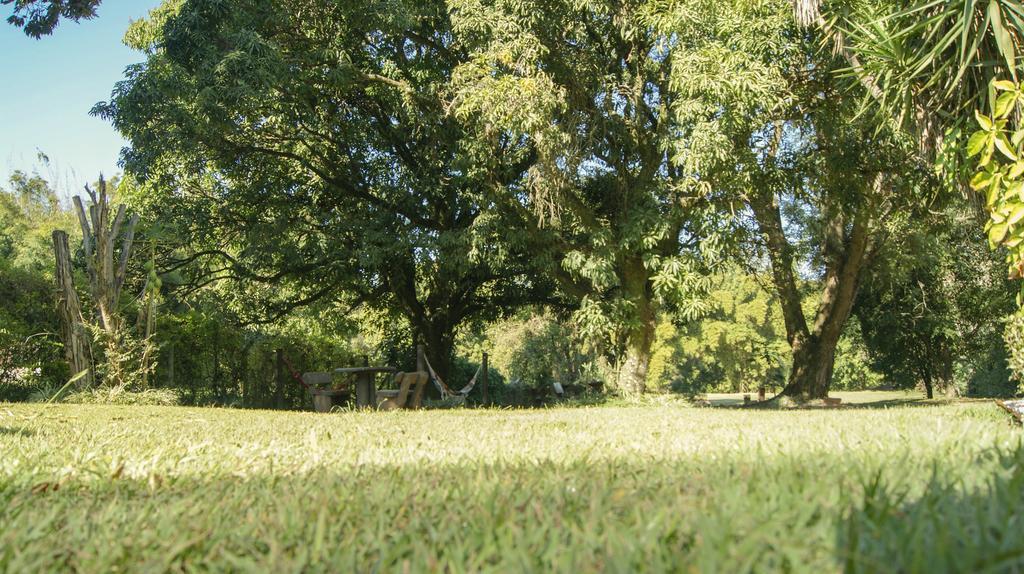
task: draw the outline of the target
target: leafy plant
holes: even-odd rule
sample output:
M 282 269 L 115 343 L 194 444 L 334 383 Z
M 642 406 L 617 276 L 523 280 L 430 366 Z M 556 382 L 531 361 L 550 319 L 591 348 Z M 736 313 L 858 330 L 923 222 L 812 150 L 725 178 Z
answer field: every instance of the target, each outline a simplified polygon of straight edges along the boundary
M 985 227 L 990 247 L 994 249 L 1001 247 L 1007 251 L 1007 262 L 1010 278 L 1024 278 L 1024 191 L 1024 156 L 1024 126 L 1017 125 L 1014 119 L 1022 103 L 1024 95 L 1019 84 L 1006 80 L 994 81 L 991 88 L 996 97 L 992 99 L 990 116 L 976 111 L 976 119 L 980 128 L 971 135 L 966 150 L 969 158 L 977 156 L 977 169 L 970 182 L 971 188 L 983 195 L 990 217 Z M 1018 305 L 1023 301 L 1018 296 Z

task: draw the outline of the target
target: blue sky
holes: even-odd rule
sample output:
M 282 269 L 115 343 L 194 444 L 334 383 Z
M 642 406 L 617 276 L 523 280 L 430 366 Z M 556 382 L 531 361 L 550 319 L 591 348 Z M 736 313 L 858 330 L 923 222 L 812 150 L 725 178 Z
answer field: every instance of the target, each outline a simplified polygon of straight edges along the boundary
M 143 55 L 124 47 L 122 37 L 130 21 L 142 17 L 161 0 L 103 0 L 96 19 L 79 23 L 62 22 L 52 36 L 35 41 L 4 21 L 11 13 L 8 5 L 0 10 L 0 129 L 0 185 L 4 185 L 12 170 L 37 171 L 49 180 L 63 194 L 80 189 L 82 184 L 95 180 L 100 171 L 109 176 L 117 172 L 118 155 L 125 142 L 107 122 L 90 116 L 88 112 L 95 103 L 108 99 L 114 84 L 121 78 L 126 67 L 143 59 Z M 50 166 L 42 166 L 37 159 L 37 149 L 50 157 Z

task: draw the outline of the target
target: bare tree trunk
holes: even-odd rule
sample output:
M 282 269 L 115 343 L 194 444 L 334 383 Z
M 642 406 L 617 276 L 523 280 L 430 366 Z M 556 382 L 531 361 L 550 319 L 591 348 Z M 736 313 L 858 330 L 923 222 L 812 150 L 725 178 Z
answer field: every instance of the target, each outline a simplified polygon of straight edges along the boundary
M 56 279 L 59 296 L 58 306 L 61 323 L 61 333 L 70 372 L 73 377 L 85 372 L 76 382 L 77 389 L 86 389 L 92 387 L 94 381 L 90 356 L 89 339 L 81 312 L 81 307 L 73 282 L 67 233 L 56 229 L 52 235 L 56 265 Z
M 101 176 L 98 186 L 98 193 L 86 186 L 86 190 L 92 202 L 87 211 L 80 197 L 75 196 L 73 200 L 83 235 L 83 246 L 93 301 L 99 326 L 115 338 L 121 322 L 118 312 L 118 304 L 127 269 L 128 261 L 131 253 L 138 216 L 134 216 L 128 221 L 121 247 L 119 260 L 115 261 L 114 253 L 115 245 L 125 224 L 125 205 L 120 205 L 111 224 L 110 219 L 110 208 L 106 182 Z

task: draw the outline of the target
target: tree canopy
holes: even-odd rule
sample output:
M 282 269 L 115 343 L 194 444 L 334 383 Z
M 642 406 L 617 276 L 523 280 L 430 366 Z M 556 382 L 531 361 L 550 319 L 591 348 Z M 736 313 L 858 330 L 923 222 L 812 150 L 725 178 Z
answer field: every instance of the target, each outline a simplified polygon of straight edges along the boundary
M 223 278 L 244 279 L 250 284 L 244 295 L 265 301 L 261 322 L 321 299 L 351 306 L 364 303 L 396 311 L 430 348 L 439 371 L 446 376 L 456 329 L 466 321 L 497 317 L 526 302 L 554 299 L 542 278 L 525 274 L 532 262 L 524 256 L 534 240 L 525 229 L 506 226 L 501 216 L 516 199 L 495 189 L 512 190 L 529 163 L 531 151 L 505 141 L 485 142 L 469 137 L 460 122 L 449 113 L 451 73 L 468 55 L 454 42 L 445 3 L 406 2 L 359 6 L 324 1 L 300 3 L 248 2 L 229 8 L 223 2 L 195 1 L 169 4 L 128 34 L 149 56 L 116 91 L 111 102 L 97 108 L 131 139 L 124 164 L 143 184 L 140 197 L 156 217 L 183 224 L 176 232 L 189 241 L 178 262 L 201 261 L 202 282 Z
M 556 380 L 632 393 L 656 389 L 748 388 L 784 377 L 783 394 L 805 399 L 825 398 L 837 377 L 878 381 L 865 356 L 897 386 L 958 387 L 981 368 L 965 342 L 971 332 L 996 333 L 992 321 L 968 321 L 967 307 L 994 318 L 1008 286 L 989 277 L 990 267 L 963 268 L 982 252 L 964 228 L 946 229 L 943 218 L 974 222 L 981 204 L 966 194 L 968 156 L 979 157 L 973 187 L 985 194 L 990 242 L 1010 249 L 1011 271 L 1024 251 L 1019 194 L 1024 139 L 1014 121 L 1024 93 L 1015 81 L 1019 10 L 1014 2 L 924 2 L 902 8 L 874 1 L 696 0 L 448 0 L 341 3 L 324 0 L 167 0 L 127 30 L 124 41 L 143 56 L 94 113 L 110 121 L 129 141 L 121 156 L 126 177 L 114 193 L 141 217 L 131 288 L 139 292 L 107 311 L 138 316 L 162 362 L 184 364 L 173 348 L 197 349 L 234 327 L 238 338 L 212 347 L 200 377 L 215 390 L 190 389 L 189 397 L 227 397 L 254 349 L 271 340 L 290 347 L 291 335 L 320 320 L 316 344 L 338 348 L 317 358 L 368 355 L 407 365 L 413 342 L 426 344 L 428 359 L 444 379 L 474 372 L 461 353 L 487 350 L 486 341 L 513 341 L 497 361 L 539 385 Z M 0 207 L 1 216 L 24 228 L 26 208 L 50 218 L 67 210 L 41 181 L 18 173 Z M 15 22 L 36 36 L 50 32 L 60 19 L 92 17 L 98 2 L 15 2 Z M 88 237 L 63 278 L 67 292 L 90 275 Z M 267 405 L 268 388 L 247 394 Z M 0 251 L 17 252 L 7 234 Z M 886 330 L 901 331 L 887 347 Z

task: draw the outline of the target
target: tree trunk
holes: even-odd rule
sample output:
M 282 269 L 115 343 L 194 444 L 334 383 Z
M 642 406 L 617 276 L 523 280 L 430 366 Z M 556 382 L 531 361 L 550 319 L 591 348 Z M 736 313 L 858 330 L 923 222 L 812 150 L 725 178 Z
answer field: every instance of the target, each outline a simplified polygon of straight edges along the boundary
M 619 389 L 627 394 L 640 395 L 646 391 L 646 381 L 656 329 L 656 314 L 652 291 L 649 284 L 648 272 L 644 266 L 641 258 L 636 257 L 626 263 L 622 281 L 624 298 L 635 306 L 636 314 L 634 326 L 626 334 L 624 359 L 621 363 L 617 382 Z
M 454 346 L 454 334 L 446 325 L 428 324 L 424 330 L 423 337 L 426 347 L 426 357 L 434 371 L 453 391 L 458 391 L 465 382 L 451 380 Z
M 948 397 L 954 397 L 958 396 L 958 391 L 955 384 L 953 372 L 953 360 L 951 346 L 950 342 L 944 338 L 940 338 L 940 346 L 938 372 L 938 389 Z
M 633 338 L 628 342 L 624 359 L 621 365 L 618 378 L 618 387 L 628 395 L 640 395 L 646 391 L 646 381 L 651 354 L 652 342 L 653 337 L 644 333 Z M 654 329 L 648 330 L 652 336 Z
M 67 234 L 60 230 L 55 230 L 52 235 L 56 265 L 56 279 L 59 296 L 58 306 L 61 323 L 61 333 L 71 377 L 84 373 L 76 382 L 77 389 L 87 389 L 93 386 L 93 376 L 89 350 L 89 340 L 82 315 L 80 303 L 74 287 Z
M 787 396 L 797 397 L 803 400 L 823 399 L 827 398 L 833 373 L 838 336 L 832 336 L 825 338 L 821 337 L 801 338 L 792 348 L 793 363 L 788 382 L 781 394 Z
M 927 374 L 923 377 L 923 381 L 926 393 L 926 398 L 930 399 L 934 398 L 934 393 L 932 377 Z
M 863 207 L 856 212 L 848 230 L 841 213 L 829 216 L 828 237 L 823 247 L 828 256 L 821 300 L 812 327 L 808 325 L 801 308 L 801 296 L 797 287 L 792 248 L 784 234 L 778 200 L 771 194 L 756 195 L 750 204 L 766 241 L 776 289 L 783 311 L 788 340 L 792 348 L 793 364 L 788 382 L 780 395 L 805 400 L 827 398 L 833 372 L 836 348 L 846 322 L 850 315 L 859 285 L 868 248 L 871 216 L 870 211 Z M 876 187 L 882 183 L 879 175 L 874 183 Z
M 119 205 L 112 222 L 110 218 L 110 207 L 106 182 L 100 177 L 97 193 L 86 186 L 86 191 L 93 202 L 86 208 L 79 196 L 72 197 L 83 235 L 83 247 L 97 319 L 100 326 L 116 341 L 122 320 L 118 310 L 121 289 L 125 280 L 128 263 L 132 249 L 138 216 L 132 216 L 125 227 L 126 210 L 124 205 Z M 114 257 L 115 245 L 124 231 L 119 260 Z

